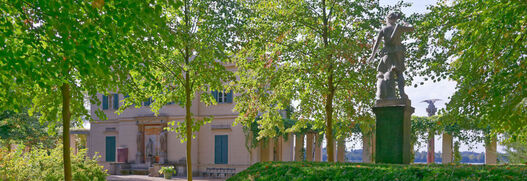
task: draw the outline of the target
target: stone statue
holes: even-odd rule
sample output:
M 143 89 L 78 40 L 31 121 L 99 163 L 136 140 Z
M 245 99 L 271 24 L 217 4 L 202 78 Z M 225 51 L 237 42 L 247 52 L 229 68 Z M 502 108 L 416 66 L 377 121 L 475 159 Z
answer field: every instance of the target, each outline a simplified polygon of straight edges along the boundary
M 164 128 L 163 130 L 160 134 L 160 147 L 161 151 L 160 155 L 161 157 L 160 162 L 164 164 L 167 159 L 167 132 Z
M 437 112 L 437 108 L 435 107 L 434 103 L 441 100 L 442 99 L 427 99 L 429 100 L 425 100 L 421 101 L 424 102 L 428 103 L 428 108 L 427 106 L 426 110 L 428 114 L 428 116 L 433 116 Z
M 153 142 L 152 138 L 149 138 L 146 148 L 146 154 L 149 159 L 149 161 L 152 161 L 152 159 L 154 155 L 153 150 L 154 152 L 154 140 Z
M 397 76 L 397 81 L 400 98 L 404 99 L 408 98 L 404 91 L 405 81 L 403 73 L 405 70 L 404 60 L 405 46 L 401 44 L 401 34 L 404 32 L 410 32 L 414 30 L 414 27 L 408 26 L 407 24 L 403 25 L 395 24 L 400 17 L 400 14 L 393 12 L 386 17 L 387 25 L 380 30 L 378 34 L 373 48 L 373 52 L 368 61 L 372 61 L 374 58 L 380 42 L 381 38 L 384 40 L 384 45 L 380 53 L 382 57 L 377 68 L 378 73 L 377 76 L 377 90 L 376 95 L 378 100 L 387 99 L 396 99 L 395 94 L 395 76 Z

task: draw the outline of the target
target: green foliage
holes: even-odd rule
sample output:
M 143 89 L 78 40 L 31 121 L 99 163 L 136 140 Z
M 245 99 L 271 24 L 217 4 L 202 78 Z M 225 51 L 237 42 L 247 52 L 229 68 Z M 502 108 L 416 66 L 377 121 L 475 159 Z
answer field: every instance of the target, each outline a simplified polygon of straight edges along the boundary
M 161 169 L 159 171 L 160 174 L 169 175 L 171 175 L 175 173 L 175 169 L 174 166 L 169 166 L 165 167 L 161 167 Z
M 63 180 L 64 178 L 62 152 L 62 145 L 60 144 L 52 149 L 33 149 L 27 153 L 23 151 L 24 146 L 19 146 L 20 149 L 18 149 L 8 153 L 5 149 L 0 151 L 0 180 Z M 97 157 L 92 158 L 86 157 L 86 150 L 82 149 L 75 155 L 71 154 L 72 162 L 72 176 L 73 180 L 85 181 L 98 180 L 106 180 L 107 173 L 97 162 Z
M 21 143 L 21 144 L 32 147 L 39 146 L 50 148 L 54 147 L 54 143 L 59 140 L 57 134 L 49 134 L 56 131 L 47 131 L 54 128 L 49 128 L 46 124 L 41 124 L 36 117 L 27 115 L 27 112 L 17 113 L 10 111 L 4 111 L 0 113 L 0 143 L 4 145 L 15 144 Z
M 142 56 L 140 50 L 146 50 L 145 45 L 152 45 L 153 41 L 146 38 L 152 36 L 151 27 L 159 18 L 160 8 L 156 6 L 150 6 L 152 1 L 137 0 L 132 2 L 76 1 L 56 1 L 38 0 L 34 1 L 8 0 L 1 0 L 0 5 L 0 43 L 0 71 L 1 88 L 0 93 L 0 109 L 19 111 L 26 106 L 30 106 L 29 115 L 38 114 L 40 122 L 47 122 L 51 129 L 57 125 L 58 120 L 62 120 L 64 146 L 64 175 L 66 180 L 71 180 L 69 157 L 69 128 L 71 123 L 80 123 L 91 118 L 85 106 L 85 100 L 87 96 L 91 103 L 100 103 L 97 97 L 97 92 L 106 94 L 110 91 L 115 91 L 119 85 L 129 78 L 129 70 L 134 69 L 139 69 L 144 63 L 146 56 Z M 106 119 L 104 113 L 100 110 L 94 110 L 99 118 Z
M 300 101 L 291 119 L 299 120 L 288 132 L 294 132 L 305 127 L 307 121 L 316 130 L 325 130 L 327 140 L 349 136 L 353 127 L 362 123 L 362 129 L 366 132 L 371 131 L 374 119 L 370 108 L 374 105 L 375 84 L 375 65 L 365 63 L 375 31 L 381 27 L 381 21 L 389 10 L 396 10 L 405 5 L 400 3 L 393 7 L 380 7 L 377 1 L 320 0 L 298 1 L 294 0 L 288 1 L 268 0 L 264 1 L 249 1 L 245 3 L 251 15 L 243 28 L 245 32 L 240 38 L 246 42 L 238 55 L 236 63 L 238 70 L 236 74 L 239 79 L 235 84 L 238 95 L 235 99 L 237 103 L 235 110 L 240 113 L 236 122 L 249 127 L 257 116 L 262 118 L 257 121 L 261 129 L 257 138 L 275 137 L 286 129 L 280 114 L 294 100 Z M 331 145 L 334 141 L 328 141 Z
M 526 164 L 527 166 L 527 143 L 516 141 L 518 142 L 506 142 L 504 143 L 505 149 L 505 155 L 508 162 L 506 163 L 517 164 Z
M 172 102 L 176 103 L 185 108 L 190 108 L 195 97 L 200 95 L 200 101 L 208 105 L 217 104 L 209 92 L 213 90 L 223 91 L 228 83 L 234 80 L 233 72 L 227 70 L 226 66 L 232 66 L 229 60 L 236 46 L 236 41 L 231 38 L 236 31 L 234 27 L 238 27 L 242 20 L 238 15 L 237 2 L 199 1 L 179 1 L 175 3 L 161 1 L 155 3 L 156 10 L 160 13 L 160 20 L 153 27 L 153 43 L 140 53 L 148 58 L 142 69 L 137 69 L 131 72 L 126 84 L 120 87 L 120 92 L 130 96 L 124 100 L 124 106 L 120 107 L 120 112 L 133 104 L 140 105 L 141 101 L 151 98 L 153 101 L 151 105 L 152 110 L 157 114 L 161 108 Z M 178 132 L 182 140 L 187 140 L 185 132 L 186 125 L 190 124 L 193 132 L 198 131 L 201 125 L 211 121 L 213 117 L 208 117 L 201 120 L 195 120 L 191 115 L 191 120 L 185 120 L 185 124 L 172 122 L 170 130 Z M 220 14 L 231 14 L 228 16 L 217 16 Z
M 456 141 L 454 144 L 454 149 L 453 147 L 454 151 L 453 149 L 454 156 L 453 163 L 460 163 L 460 162 L 462 158 L 462 157 L 459 150 L 460 145 L 459 141 Z
M 527 94 L 527 82 L 524 75 L 527 71 L 526 48 L 527 5 L 527 1 L 494 1 L 457 0 L 449 2 L 443 1 L 430 8 L 430 12 L 423 16 L 418 26 L 418 42 L 420 55 L 429 57 L 424 59 L 424 64 L 431 65 L 430 71 L 439 72 L 430 78 L 434 81 L 449 78 L 457 82 L 456 92 L 447 105 L 445 116 L 460 124 L 469 123 L 480 129 L 489 129 L 491 134 L 507 133 L 511 135 L 511 139 L 527 140 L 527 111 L 525 105 Z
M 228 179 L 229 181 L 248 180 L 346 180 L 522 180 L 527 179 L 527 166 L 513 166 L 509 165 L 505 166 L 485 165 L 461 165 L 457 164 L 447 165 L 405 165 L 383 164 L 338 163 L 316 162 L 261 162 L 253 165 L 247 169 Z
M 60 119 L 62 104 L 62 98 L 60 88 L 63 84 L 70 84 L 72 97 L 70 106 L 73 120 L 80 122 L 85 118 L 87 120 L 91 118 L 84 105 L 87 94 L 91 103 L 101 103 L 95 96 L 97 92 L 105 93 L 109 90 L 115 90 L 118 85 L 120 79 L 126 79 L 129 69 L 140 63 L 137 59 L 133 58 L 136 53 L 132 43 L 138 43 L 134 37 L 143 34 L 140 21 L 146 21 L 149 14 L 142 12 L 148 10 L 148 3 L 135 4 L 136 12 L 121 11 L 124 7 L 133 8 L 134 6 L 128 7 L 128 3 L 108 2 L 100 9 L 94 6 L 88 1 L 69 2 L 41 1 L 2 1 L 0 8 L 1 12 L 0 21 L 2 36 L 2 53 L 0 67 L 2 71 L 2 87 L 7 93 L 2 96 L 1 106 L 10 110 L 24 106 L 31 106 L 29 113 L 39 113 L 40 120 L 51 122 L 49 126 L 55 126 L 54 122 Z M 133 14 L 142 14 L 132 18 Z M 99 111 L 99 116 L 104 117 Z M 136 35 L 132 36 L 132 30 Z
M 444 133 L 450 134 L 461 142 L 470 146 L 474 145 L 474 143 L 484 141 L 486 137 L 484 135 L 489 131 L 478 128 L 470 122 L 466 123 L 459 123 L 455 120 L 451 120 L 452 117 L 446 116 L 442 114 L 429 117 L 423 116 L 412 116 L 412 121 L 411 125 L 412 129 L 411 134 L 411 144 L 420 147 L 427 143 L 428 136 L 431 132 L 432 134 L 437 135 Z

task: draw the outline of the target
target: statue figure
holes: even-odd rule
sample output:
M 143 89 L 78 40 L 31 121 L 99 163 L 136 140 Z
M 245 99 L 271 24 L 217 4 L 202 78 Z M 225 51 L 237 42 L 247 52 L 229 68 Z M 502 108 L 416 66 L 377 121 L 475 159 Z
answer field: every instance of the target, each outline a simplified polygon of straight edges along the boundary
M 378 34 L 374 45 L 372 54 L 368 61 L 372 61 L 374 58 L 380 42 L 381 38 L 384 40 L 384 46 L 380 52 L 382 58 L 379 63 L 377 69 L 378 72 L 377 77 L 377 91 L 376 93 L 377 99 L 395 99 L 395 76 L 397 76 L 397 81 L 400 98 L 404 99 L 408 98 L 404 91 L 405 81 L 403 73 L 405 70 L 404 60 L 405 46 L 401 44 L 401 34 L 404 32 L 410 32 L 414 30 L 414 28 L 405 23 L 405 25 L 395 24 L 400 17 L 399 13 L 391 12 L 386 18 L 387 25 L 380 30 Z
M 438 101 L 441 101 L 441 99 L 427 99 L 429 100 L 425 100 L 421 101 L 424 102 L 428 103 L 428 107 L 426 109 L 427 112 L 429 117 L 435 115 L 436 111 L 437 113 L 437 109 L 434 104 L 434 103 Z
M 151 139 L 153 138 L 149 138 L 146 148 L 146 153 L 148 158 L 150 159 L 147 159 L 151 162 L 153 162 L 152 160 L 154 155 L 153 150 L 154 152 L 154 141 Z

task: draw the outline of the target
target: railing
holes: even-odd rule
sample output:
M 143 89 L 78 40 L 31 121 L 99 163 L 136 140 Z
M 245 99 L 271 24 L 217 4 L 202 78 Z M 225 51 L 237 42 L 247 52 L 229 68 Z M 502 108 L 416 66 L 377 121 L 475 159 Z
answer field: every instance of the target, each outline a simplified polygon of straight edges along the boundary
M 206 171 L 202 173 L 204 177 L 219 177 L 223 178 L 233 176 L 235 173 L 236 169 L 234 168 L 206 168 Z

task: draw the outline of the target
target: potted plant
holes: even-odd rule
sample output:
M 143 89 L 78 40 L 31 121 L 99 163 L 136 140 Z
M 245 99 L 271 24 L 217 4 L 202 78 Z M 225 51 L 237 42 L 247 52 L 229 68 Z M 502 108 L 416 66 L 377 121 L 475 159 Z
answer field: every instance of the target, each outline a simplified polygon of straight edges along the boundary
M 168 166 L 166 167 L 161 167 L 161 169 L 159 171 L 160 174 L 163 174 L 165 179 L 171 179 L 172 176 L 175 172 L 174 166 Z

